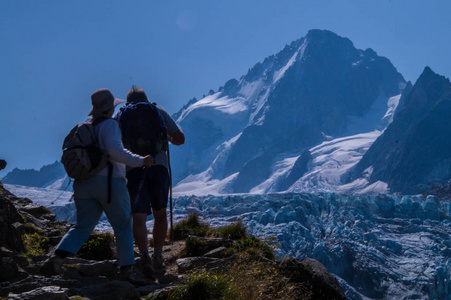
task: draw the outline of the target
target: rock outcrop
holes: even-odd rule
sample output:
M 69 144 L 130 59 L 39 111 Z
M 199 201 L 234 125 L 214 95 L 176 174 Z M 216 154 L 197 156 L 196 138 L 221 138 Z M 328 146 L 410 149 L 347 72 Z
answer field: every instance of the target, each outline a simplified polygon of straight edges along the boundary
M 0 160 L 0 170 L 4 169 L 6 167 L 7 163 L 5 160 L 1 159 Z

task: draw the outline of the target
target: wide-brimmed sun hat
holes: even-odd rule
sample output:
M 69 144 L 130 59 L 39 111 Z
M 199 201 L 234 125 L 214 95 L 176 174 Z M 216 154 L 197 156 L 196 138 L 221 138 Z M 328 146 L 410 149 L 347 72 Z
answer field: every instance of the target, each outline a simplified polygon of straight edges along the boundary
M 108 89 L 104 88 L 105 89 L 99 89 L 94 92 L 91 96 L 91 102 L 93 107 L 89 113 L 88 116 L 92 115 L 95 113 L 101 113 L 105 112 L 119 104 L 125 102 L 125 100 L 117 99 L 115 99 L 113 95 Z

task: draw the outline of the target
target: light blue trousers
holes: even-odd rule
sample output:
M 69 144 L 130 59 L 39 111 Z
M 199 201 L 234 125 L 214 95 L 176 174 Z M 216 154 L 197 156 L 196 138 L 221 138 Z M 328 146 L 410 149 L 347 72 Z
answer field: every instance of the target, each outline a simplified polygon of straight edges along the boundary
M 89 237 L 100 219 L 102 212 L 104 212 L 114 231 L 116 241 L 118 265 L 123 266 L 130 265 L 135 263 L 134 256 L 131 207 L 129 196 L 124 179 L 112 178 L 112 188 L 111 203 L 107 203 L 107 194 L 108 180 L 106 176 L 97 175 L 86 180 L 74 182 L 74 198 L 77 216 L 76 223 L 61 240 L 57 247 L 57 249 L 66 251 L 75 254 Z

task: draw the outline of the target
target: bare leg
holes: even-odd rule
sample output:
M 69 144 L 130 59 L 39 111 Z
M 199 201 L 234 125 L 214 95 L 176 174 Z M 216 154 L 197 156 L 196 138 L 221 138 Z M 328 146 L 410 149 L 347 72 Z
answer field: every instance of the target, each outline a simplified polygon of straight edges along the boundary
M 146 225 L 147 215 L 146 213 L 136 213 L 134 214 L 133 215 L 133 232 L 136 245 L 142 254 L 147 248 L 147 229 Z
M 162 250 L 164 245 L 165 239 L 167 235 L 168 226 L 167 217 L 167 213 L 166 208 L 161 208 L 163 209 L 153 211 L 154 217 L 154 226 L 153 231 L 154 245 L 154 249 Z

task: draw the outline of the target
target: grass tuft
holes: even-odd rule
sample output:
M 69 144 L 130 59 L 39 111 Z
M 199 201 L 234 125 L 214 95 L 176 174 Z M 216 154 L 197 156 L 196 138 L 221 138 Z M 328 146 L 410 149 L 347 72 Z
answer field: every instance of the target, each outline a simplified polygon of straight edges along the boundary
M 22 236 L 23 240 L 26 250 L 26 255 L 29 256 L 35 256 L 42 255 L 46 253 L 47 253 L 49 246 L 49 239 L 40 232 L 36 232 L 32 233 L 26 233 Z
M 193 212 L 187 219 L 180 222 L 176 224 L 172 230 L 173 237 L 175 241 L 180 240 L 186 239 L 191 235 L 195 236 L 204 237 L 206 236 L 209 229 L 209 226 L 199 220 L 199 216 Z
M 186 247 L 182 255 L 188 257 L 202 256 L 203 255 L 211 250 L 215 249 L 209 244 L 207 240 L 195 237 L 190 237 L 185 240 L 185 247 Z
M 247 231 L 246 229 L 240 219 L 240 221 L 221 227 L 216 228 L 212 228 L 208 231 L 207 235 L 213 237 L 224 238 L 228 239 L 237 240 L 247 237 Z
M 230 252 L 235 253 L 240 253 L 245 255 L 249 258 L 257 259 L 263 257 L 271 260 L 275 260 L 275 254 L 274 249 L 269 246 L 268 244 L 257 238 L 253 236 L 249 236 L 241 239 L 229 249 Z
M 114 235 L 108 232 L 103 233 L 94 234 L 90 236 L 90 237 L 82 246 L 78 252 L 77 256 L 85 259 L 96 260 L 107 260 L 115 258 L 114 247 Z
M 213 272 L 199 271 L 201 272 L 192 273 L 187 276 L 184 282 L 180 284 L 174 289 L 169 292 L 169 299 L 180 300 L 217 299 L 237 299 L 237 293 L 232 288 L 230 279 L 227 275 L 214 273 Z

